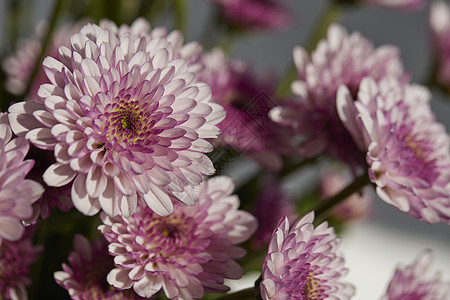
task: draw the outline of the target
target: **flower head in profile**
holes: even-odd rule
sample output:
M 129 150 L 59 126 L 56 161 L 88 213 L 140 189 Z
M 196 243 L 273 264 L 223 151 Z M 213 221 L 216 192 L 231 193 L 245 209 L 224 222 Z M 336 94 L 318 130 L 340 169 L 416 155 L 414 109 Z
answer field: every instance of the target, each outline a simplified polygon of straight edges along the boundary
M 369 177 L 376 187 L 376 192 L 381 199 L 416 218 L 429 223 L 445 222 L 450 224 L 450 194 L 448 183 L 450 179 L 450 139 L 443 125 L 436 121 L 429 104 L 430 92 L 424 87 L 417 85 L 403 85 L 395 80 L 382 80 L 379 84 L 370 78 L 365 78 L 361 84 L 356 103 L 348 89 L 342 85 L 338 97 L 338 105 L 341 117 L 356 140 L 363 141 L 362 146 L 367 155 L 367 163 L 369 167 Z
M 433 1 L 430 8 L 430 19 L 429 21 L 433 48 L 435 57 L 436 72 L 436 80 L 443 86 L 450 89 L 450 8 L 449 4 L 443 1 Z
M 397 268 L 394 275 L 382 300 L 399 300 L 410 299 L 433 300 L 450 300 L 450 282 L 444 282 L 441 277 L 441 273 L 439 272 L 432 273 L 431 269 L 432 259 L 433 261 L 432 251 L 428 249 L 421 253 L 412 264 L 402 267 Z
M 354 293 L 354 286 L 341 280 L 347 272 L 342 255 L 338 251 L 340 240 L 336 236 L 332 227 L 328 227 L 326 222 L 314 228 L 313 222 L 315 213 L 311 212 L 300 219 L 290 228 L 288 218 L 282 217 L 272 236 L 267 255 L 264 261 L 262 272 L 262 279 L 260 287 L 263 300 L 274 299 L 303 299 L 307 300 L 318 299 L 337 299 L 341 300 L 350 299 Z
M 240 61 L 228 58 L 222 50 L 216 48 L 210 52 L 203 55 L 202 60 L 204 68 L 198 77 L 211 87 L 213 99 L 226 110 L 226 118 L 217 125 L 221 130 L 220 138 L 215 141 L 218 145 L 231 147 L 238 153 L 243 153 L 257 162 L 264 167 L 273 170 L 279 170 L 282 165 L 282 156 L 291 154 L 294 150 L 290 143 L 290 128 L 284 128 L 269 118 L 269 112 L 280 101 L 274 97 L 275 91 L 272 78 L 260 79 L 253 75 L 248 65 Z
M 85 215 L 94 215 L 101 209 L 110 215 L 131 215 L 139 202 L 144 202 L 160 215 L 167 215 L 173 212 L 173 201 L 179 200 L 190 205 L 194 205 L 194 187 L 203 181 L 203 176 L 214 172 L 213 164 L 205 154 L 214 148 L 206 139 L 216 138 L 220 131 L 215 125 L 225 117 L 221 106 L 210 102 L 211 92 L 206 84 L 197 82 L 196 74 L 202 66 L 198 63 L 201 48 L 196 42 L 184 45 L 181 33 L 175 31 L 169 34 L 162 28 L 150 29 L 150 25 L 144 19 L 138 19 L 131 26 L 123 25 L 119 27 L 108 21 L 102 21 L 100 25 L 88 24 L 71 37 L 71 47 L 59 47 L 59 60 L 47 56 L 42 64 L 51 83 L 42 85 L 38 93 L 42 102 L 27 101 L 10 106 L 10 121 L 16 134 L 28 138 L 37 148 L 52 151 L 57 161 L 47 168 L 43 176 L 46 185 L 58 187 L 72 182 L 71 196 L 75 207 Z
M 4 60 L 2 65 L 7 77 L 5 86 L 8 91 L 15 95 L 22 95 L 26 89 L 42 47 L 46 24 L 42 23 L 37 28 L 37 32 L 33 37 L 25 39 L 19 41 L 15 53 Z M 76 24 L 67 24 L 57 30 L 53 35 L 46 52 L 48 56 L 57 57 L 58 51 L 58 47 L 62 45 L 67 46 L 70 44 L 70 39 L 71 35 L 80 30 L 82 26 L 81 22 Z M 38 100 L 37 92 L 41 84 L 50 83 L 42 68 L 39 68 L 28 93 L 27 99 L 31 99 Z
M 0 113 L 0 244 L 3 239 L 14 241 L 19 240 L 24 231 L 23 221 L 32 217 L 33 213 L 32 205 L 40 198 L 44 191 L 43 187 L 37 182 L 33 180 L 25 178 L 32 168 L 34 164 L 34 160 L 24 160 L 29 148 L 29 143 L 23 138 L 12 138 L 12 132 L 8 121 L 8 117 L 6 113 Z
M 32 230 L 31 226 L 20 239 L 16 241 L 3 240 L 0 246 L 0 295 L 2 299 L 23 300 L 27 300 L 28 298 L 26 287 L 32 283 L 29 277 L 30 267 L 37 259 L 42 250 L 42 246 L 34 246 L 32 243 Z
M 81 235 L 77 234 L 74 238 L 74 251 L 69 254 L 69 261 L 70 265 L 62 264 L 63 271 L 58 271 L 54 273 L 54 277 L 57 283 L 62 287 L 67 290 L 71 298 L 75 300 L 99 300 L 103 299 L 114 300 L 138 300 L 143 299 L 136 294 L 131 290 L 119 290 L 115 289 L 107 283 L 106 278 L 107 274 L 113 267 L 113 257 L 108 254 L 108 243 L 102 238 L 97 238 L 91 244 L 88 239 Z
M 298 135 L 302 136 L 305 140 L 300 146 L 300 154 L 309 157 L 313 157 L 325 151 L 330 155 L 354 166 L 362 164 L 362 158 L 354 141 L 341 122 L 336 110 L 336 95 L 338 88 L 341 84 L 346 85 L 355 97 L 359 89 L 360 81 L 366 76 L 370 75 L 377 81 L 388 76 L 406 80 L 397 48 L 392 46 L 382 46 L 375 49 L 372 43 L 357 32 L 349 34 L 343 27 L 335 24 L 329 27 L 327 38 L 320 41 L 317 47 L 309 57 L 305 49 L 298 47 L 294 48 L 294 60 L 297 70 L 298 79 L 292 83 L 292 91 L 298 97 L 298 101 L 292 101 L 278 107 L 271 112 L 271 117 L 278 122 L 289 125 L 295 129 Z
M 282 4 L 280 0 L 213 0 L 219 7 L 221 13 L 226 21 L 233 25 L 246 29 L 278 29 L 286 27 L 290 21 L 290 15 L 286 7 Z
M 184 299 L 201 298 L 205 292 L 223 292 L 229 289 L 224 284 L 224 279 L 239 279 L 243 271 L 235 260 L 244 256 L 246 251 L 236 245 L 248 239 L 256 230 L 256 219 L 245 211 L 239 210 L 239 200 L 236 195 L 231 195 L 234 185 L 229 177 L 215 177 L 202 183 L 201 189 L 197 190 L 197 201 L 195 206 L 177 205 L 173 214 L 165 217 L 159 216 L 144 205 L 139 205 L 135 213 L 128 218 L 118 216 L 112 217 L 102 213 L 101 217 L 103 224 L 98 227 L 101 232 L 110 243 L 109 251 L 114 257 L 116 267 L 109 273 L 107 278 L 109 283 L 119 289 L 133 288 L 136 293 L 143 297 L 150 297 L 162 289 L 168 298 Z

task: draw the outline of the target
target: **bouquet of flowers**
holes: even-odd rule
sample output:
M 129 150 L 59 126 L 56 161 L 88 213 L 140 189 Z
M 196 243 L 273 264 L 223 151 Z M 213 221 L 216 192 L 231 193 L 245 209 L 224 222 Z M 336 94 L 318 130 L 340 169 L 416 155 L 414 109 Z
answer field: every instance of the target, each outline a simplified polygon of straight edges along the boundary
M 345 278 L 348 271 L 339 236 L 350 226 L 371 216 L 373 201 L 383 201 L 411 217 L 430 224 L 450 223 L 450 139 L 443 125 L 437 122 L 430 105 L 432 90 L 450 91 L 450 5 L 441 1 L 407 0 L 328 0 L 308 42 L 292 48 L 292 64 L 280 79 L 270 71 L 260 76 L 250 64 L 233 57 L 233 47 L 240 38 L 285 30 L 298 19 L 287 0 L 202 0 L 212 10 L 201 40 L 186 42 L 187 20 L 197 17 L 187 0 L 116 0 L 54 1 L 45 22 L 39 23 L 31 37 L 16 39 L 24 29 L 27 1 L 5 1 L 5 39 L 9 37 L 10 49 L 2 49 L 0 144 L 0 299 L 353 299 L 358 289 Z M 426 84 L 414 83 L 402 63 L 398 47 L 389 44 L 376 47 L 368 38 L 339 24 L 339 11 L 374 6 L 407 12 L 429 8 L 429 32 L 435 68 Z M 432 250 L 426 247 L 415 260 L 397 268 L 381 297 L 386 300 L 450 300 L 450 284 L 439 272 L 450 268 L 432 266 Z M 306 166 L 316 166 L 318 181 L 295 198 L 284 188 L 286 180 L 301 174 Z M 230 285 L 250 273 L 256 274 L 253 286 L 230 291 Z

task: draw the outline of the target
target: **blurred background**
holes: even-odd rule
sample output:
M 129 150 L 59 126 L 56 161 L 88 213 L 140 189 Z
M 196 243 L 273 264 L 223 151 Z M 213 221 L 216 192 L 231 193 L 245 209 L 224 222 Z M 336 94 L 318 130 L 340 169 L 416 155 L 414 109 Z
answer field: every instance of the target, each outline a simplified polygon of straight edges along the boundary
M 430 225 L 414 219 L 378 199 L 375 203 L 375 212 L 371 219 L 351 226 L 342 233 L 344 255 L 349 269 L 348 280 L 355 284 L 357 291 L 355 299 L 361 300 L 381 298 L 398 262 L 408 264 L 425 248 L 433 248 L 435 257 L 434 265 L 443 271 L 445 280 L 450 280 L 450 226 L 444 224 Z M 392 44 L 399 47 L 405 70 L 409 72 L 414 82 L 426 82 L 430 75 L 432 62 L 428 24 L 429 7 L 416 11 L 402 11 L 370 6 L 349 7 L 343 9 L 337 21 L 350 31 L 358 31 L 376 45 Z M 271 72 L 282 77 L 292 65 L 292 50 L 295 45 L 306 45 L 310 34 L 329 2 L 328 0 L 285 0 L 293 16 L 291 23 L 286 29 L 256 32 L 238 37 L 233 41 L 233 46 L 230 50 L 231 56 L 249 63 L 258 75 Z M 51 0 L 0 0 L 0 57 L 4 58 L 15 49 L 17 38 L 31 36 L 41 21 L 49 18 L 55 2 Z M 212 4 L 206 0 L 190 0 L 185 2 L 187 11 L 185 32 L 187 41 L 205 40 L 215 12 Z M 311 168 L 304 172 L 290 176 L 284 184 L 285 188 L 294 195 L 300 195 L 305 192 L 310 182 L 318 178 L 317 168 Z M 436 88 L 432 88 L 433 97 L 432 106 L 439 121 L 445 124 L 450 132 L 450 96 Z M 227 173 L 234 177 L 238 184 L 258 168 L 255 164 L 247 160 L 231 165 Z M 152 21 L 153 25 L 162 25 L 172 28 L 177 25 L 169 13 Z M 112 16 L 119 20 L 130 22 L 129 17 L 118 12 L 100 11 L 93 19 Z M 93 5 L 85 1 L 72 1 L 71 8 L 76 13 L 82 6 Z M 20 14 L 11 14 L 10 7 L 15 7 Z M 91 1 L 99 4 L 105 1 Z

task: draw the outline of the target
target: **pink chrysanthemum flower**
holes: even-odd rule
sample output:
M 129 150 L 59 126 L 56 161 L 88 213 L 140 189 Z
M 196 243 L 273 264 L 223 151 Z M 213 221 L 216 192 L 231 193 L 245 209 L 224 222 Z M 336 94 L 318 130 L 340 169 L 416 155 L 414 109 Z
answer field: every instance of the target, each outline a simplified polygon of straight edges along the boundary
M 203 175 L 214 173 L 213 165 L 205 154 L 214 148 L 206 139 L 215 138 L 220 132 L 215 125 L 223 119 L 224 111 L 218 104 L 210 103 L 211 95 L 208 85 L 196 81 L 196 74 L 202 66 L 198 63 L 201 47 L 195 43 L 184 45 L 182 35 L 175 31 L 169 34 L 162 28 L 150 29 L 150 25 L 144 19 L 138 19 L 129 27 L 124 25 L 119 28 L 111 22 L 103 21 L 100 26 L 89 24 L 71 38 L 71 48 L 59 47 L 59 61 L 50 57 L 45 59 L 43 65 L 51 84 L 43 84 L 38 93 L 43 103 L 27 101 L 10 106 L 10 121 L 16 134 L 26 136 L 36 147 L 54 152 L 57 161 L 47 169 L 43 176 L 47 185 L 58 187 L 73 182 L 71 195 L 75 207 L 85 215 L 94 215 L 101 209 L 111 215 L 132 215 L 138 202 L 144 201 L 158 214 L 167 215 L 173 212 L 173 200 L 179 200 L 190 205 L 194 204 L 194 187 L 203 182 Z
M 39 199 L 44 191 L 43 187 L 38 183 L 25 177 L 32 168 L 34 164 L 33 160 L 24 160 L 29 148 L 29 143 L 23 138 L 12 138 L 12 132 L 8 120 L 8 115 L 4 113 L 0 113 L 0 244 L 3 239 L 14 241 L 19 240 L 24 231 L 23 221 L 31 218 L 33 211 L 32 207 L 33 203 Z
M 300 154 L 309 157 L 313 157 L 325 151 L 332 156 L 336 157 L 353 166 L 362 164 L 362 159 L 354 142 L 340 120 L 336 110 L 336 92 L 341 84 L 346 85 L 355 97 L 358 91 L 360 82 L 364 77 L 369 75 L 378 80 L 387 77 L 406 79 L 403 70 L 402 64 L 399 58 L 398 49 L 392 46 L 384 46 L 374 49 L 373 44 L 358 33 L 348 34 L 344 28 L 338 25 L 331 25 L 328 30 L 327 39 L 320 41 L 310 58 L 305 49 L 298 47 L 294 49 L 294 60 L 298 75 L 298 80 L 292 83 L 292 92 L 299 97 L 299 101 L 289 102 L 273 110 L 270 114 L 274 120 L 292 126 L 305 140 L 300 146 Z
M 391 8 L 403 10 L 414 10 L 422 8 L 425 6 L 426 0 L 356 0 L 358 1 L 367 4 L 382 6 L 387 8 Z
M 10 241 L 4 240 L 0 246 L 0 296 L 2 299 L 23 300 L 27 300 L 28 298 L 26 287 L 32 283 L 29 277 L 30 266 L 35 262 L 42 250 L 42 246 L 33 246 L 31 236 L 28 230 L 22 237 L 22 238 L 16 241 Z
M 278 29 L 286 27 L 290 21 L 290 15 L 288 11 L 279 0 L 211 0 L 220 7 L 220 11 L 225 19 L 232 24 L 241 27 L 248 29 Z
M 354 294 L 354 287 L 350 284 L 342 281 L 342 277 L 347 273 L 342 255 L 337 251 L 340 244 L 340 239 L 336 237 L 333 227 L 328 227 L 326 222 L 314 228 L 312 223 L 314 219 L 314 214 L 312 211 L 297 221 L 291 229 L 287 218 L 283 217 L 274 231 L 270 243 L 267 255 L 264 262 L 262 272 L 262 279 L 260 287 L 263 300 L 272 299 L 336 299 L 341 300 L 350 299 Z
M 356 103 L 346 87 L 342 86 L 338 94 L 338 104 L 341 117 L 356 140 L 361 141 L 363 149 L 366 153 L 370 179 L 376 186 L 376 192 L 381 199 L 414 217 L 429 223 L 436 223 L 441 222 L 450 223 L 450 195 L 449 191 L 450 169 L 450 139 L 445 130 L 444 126 L 436 122 L 429 104 L 430 94 L 426 88 L 416 85 L 403 85 L 395 80 L 382 80 L 379 84 L 370 78 L 366 78 L 362 82 Z
M 221 49 L 215 49 L 203 55 L 202 60 L 205 67 L 198 77 L 211 87 L 213 99 L 219 104 L 223 106 L 227 113 L 225 119 L 217 125 L 222 133 L 216 141 L 218 145 L 231 147 L 238 153 L 244 153 L 264 167 L 273 170 L 279 170 L 282 165 L 282 156 L 291 154 L 294 150 L 290 142 L 290 130 L 282 127 L 269 118 L 269 112 L 279 102 L 274 96 L 273 78 L 264 80 L 257 79 L 251 72 L 250 68 L 241 61 L 229 59 Z
M 373 214 L 373 200 L 368 193 L 367 189 L 353 194 L 343 201 L 330 211 L 330 217 L 339 222 L 349 222 L 366 220 Z M 342 170 L 335 166 L 336 167 L 326 167 L 321 173 L 319 192 L 319 196 L 322 202 L 335 195 L 352 182 L 352 175 Z
M 113 262 L 113 257 L 108 254 L 108 243 L 102 238 L 97 238 L 91 243 L 83 236 L 77 234 L 74 238 L 74 251 L 70 253 L 68 258 L 70 265 L 62 264 L 63 271 L 58 271 L 54 273 L 54 277 L 57 283 L 62 287 L 67 290 L 71 298 L 75 300 L 100 300 L 104 299 L 113 300 L 134 300 L 143 299 L 131 290 L 119 290 L 115 289 L 107 283 L 106 277 L 109 271 L 114 267 Z
M 435 1 L 431 4 L 430 11 L 430 23 L 431 39 L 434 49 L 436 68 L 436 80 L 445 87 L 450 89 L 450 5 L 443 1 Z
M 3 62 L 3 68 L 7 76 L 5 87 L 11 93 L 15 95 L 22 95 L 25 91 L 29 80 L 32 73 L 41 50 L 44 29 L 45 25 L 41 24 L 38 28 L 37 33 L 31 38 L 21 40 L 18 44 L 16 52 L 11 56 L 7 57 Z M 77 24 L 67 24 L 56 31 L 53 35 L 46 52 L 48 56 L 57 57 L 58 51 L 58 47 L 62 45 L 67 46 L 70 44 L 70 39 L 71 35 L 80 30 L 82 26 L 82 22 Z M 37 73 L 30 88 L 27 98 L 30 99 L 38 100 L 37 92 L 41 84 L 50 83 L 42 68 L 40 68 Z
M 420 254 L 412 264 L 404 267 L 398 267 L 388 287 L 387 291 L 382 300 L 404 300 L 408 299 L 415 300 L 450 300 L 450 282 L 444 282 L 441 277 L 441 273 L 437 272 L 433 274 L 431 273 L 431 264 L 433 259 L 431 250 L 425 250 Z
M 143 297 L 150 297 L 162 289 L 168 298 L 183 299 L 202 298 L 205 292 L 223 292 L 229 289 L 224 284 L 224 278 L 237 279 L 242 276 L 242 269 L 234 260 L 245 256 L 245 251 L 236 245 L 248 239 L 256 229 L 256 219 L 246 211 L 238 210 L 239 200 L 237 196 L 231 195 L 234 185 L 229 177 L 215 177 L 202 183 L 201 189 L 197 190 L 197 201 L 195 206 L 186 206 L 180 203 L 172 215 L 165 217 L 158 216 L 146 206 L 140 204 L 132 217 L 126 218 L 118 216 L 112 217 L 103 213 L 100 215 L 104 225 L 100 225 L 99 229 L 110 243 L 109 250 L 114 257 L 116 267 L 108 275 L 108 283 L 120 289 L 134 288 L 135 292 Z

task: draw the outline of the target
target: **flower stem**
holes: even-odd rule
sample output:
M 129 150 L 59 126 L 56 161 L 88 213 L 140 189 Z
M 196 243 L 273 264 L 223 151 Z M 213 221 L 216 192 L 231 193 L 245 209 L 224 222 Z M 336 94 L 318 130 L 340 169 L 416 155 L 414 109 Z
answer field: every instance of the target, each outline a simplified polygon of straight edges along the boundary
M 316 217 L 315 218 L 317 222 L 321 222 L 325 218 L 328 211 L 343 201 L 351 195 L 370 183 L 370 180 L 367 172 L 364 172 L 364 174 L 357 178 L 345 188 L 335 195 L 319 204 L 316 209 L 314 209 Z
M 314 163 L 318 161 L 319 156 L 314 156 L 316 157 L 305 158 L 302 160 L 298 162 L 292 162 L 286 161 L 282 170 L 280 171 L 279 176 L 281 177 L 285 177 L 291 174 L 296 171 L 301 169 L 306 166 Z
M 41 50 L 37 59 L 36 60 L 33 70 L 27 84 L 24 94 L 22 98 L 24 98 L 29 92 L 35 78 L 42 63 L 43 59 L 45 55 L 58 20 L 63 10 L 64 5 L 67 0 L 57 0 L 54 6 L 52 14 L 50 20 L 49 26 L 42 44 Z
M 227 294 L 214 300 L 232 300 L 234 299 L 239 300 L 253 300 L 257 299 L 257 297 L 254 286 L 249 288 L 228 294 Z
M 174 0 L 175 18 L 175 28 L 180 31 L 181 31 L 184 37 L 186 37 L 187 31 L 186 24 L 187 26 L 187 14 L 186 14 L 188 7 L 187 9 L 187 4 L 185 0 Z
M 153 0 L 151 1 L 142 1 L 140 2 L 140 6 L 138 10 L 139 12 L 139 16 L 143 16 L 148 19 L 151 23 L 156 23 L 156 18 L 164 9 L 166 4 L 166 0 Z
M 315 47 L 316 47 L 318 43 L 326 34 L 328 28 L 331 24 L 337 20 L 341 12 L 340 5 L 334 1 L 330 1 L 328 7 L 323 11 L 322 15 L 318 18 L 319 22 L 315 26 L 305 46 L 305 48 L 310 54 Z M 295 80 L 297 73 L 295 65 L 291 63 L 291 66 L 285 76 L 280 83 L 277 91 L 277 95 L 284 96 L 288 94 L 290 90 L 291 83 Z

